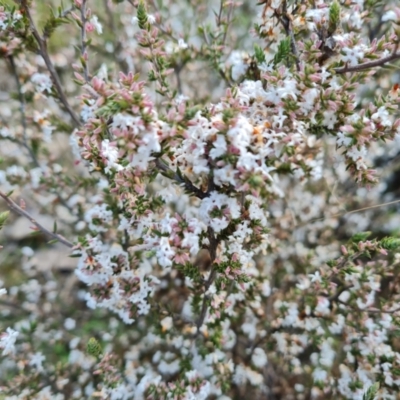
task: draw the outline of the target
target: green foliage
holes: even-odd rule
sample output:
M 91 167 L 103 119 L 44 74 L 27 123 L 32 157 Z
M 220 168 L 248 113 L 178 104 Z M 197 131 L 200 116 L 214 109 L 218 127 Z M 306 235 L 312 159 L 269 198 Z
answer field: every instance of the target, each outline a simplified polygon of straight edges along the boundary
M 260 64 L 266 61 L 264 50 L 258 45 L 256 44 L 254 47 L 254 56 L 258 63 L 260 63 Z
M 9 211 L 5 211 L 5 212 L 0 213 L 0 229 L 2 229 L 5 224 L 6 221 L 9 216 Z
M 328 32 L 328 36 L 332 36 L 334 34 L 338 27 L 340 23 L 340 5 L 336 0 L 334 1 L 333 1 L 329 9 L 329 17 Z
M 356 243 L 365 241 L 372 233 L 371 231 L 367 231 L 365 232 L 360 232 L 355 234 L 351 237 L 350 241 Z
M 139 3 L 137 11 L 137 16 L 139 28 L 145 30 L 149 30 L 150 27 L 148 23 L 148 18 L 146 8 L 144 3 L 143 0 L 141 0 Z
M 43 30 L 43 37 L 46 38 L 50 38 L 57 28 L 63 25 L 68 23 L 69 21 L 67 17 L 63 16 L 63 11 L 61 7 L 59 7 L 58 10 L 58 15 L 55 14 L 53 10 L 51 10 L 51 15 L 47 20 L 45 23 Z
M 99 342 L 94 338 L 92 338 L 94 337 L 90 338 L 87 344 L 87 352 L 88 354 L 97 358 L 101 357 L 103 351 L 101 346 Z
M 383 249 L 388 250 L 393 250 L 397 249 L 400 245 L 400 239 L 392 237 L 386 237 L 380 241 L 380 245 Z
M 287 60 L 291 53 L 291 49 L 290 38 L 285 38 L 279 43 L 278 47 L 277 52 L 274 57 L 273 62 L 275 66 L 282 62 L 282 61 Z
M 378 382 L 375 383 L 369 387 L 363 396 L 363 400 L 374 400 L 376 396 L 380 386 Z
M 187 265 L 177 265 L 177 267 L 184 275 L 184 276 L 189 278 L 196 282 L 200 281 L 202 276 L 200 273 L 199 268 L 194 265 L 190 263 L 185 264 Z

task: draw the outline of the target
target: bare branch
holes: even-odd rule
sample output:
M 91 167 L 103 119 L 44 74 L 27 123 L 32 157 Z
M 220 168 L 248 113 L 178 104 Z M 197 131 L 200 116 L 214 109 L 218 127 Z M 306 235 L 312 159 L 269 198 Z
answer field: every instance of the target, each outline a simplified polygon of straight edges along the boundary
M 26 110 L 25 99 L 22 90 L 14 58 L 11 54 L 8 58 L 12 71 L 14 77 L 16 82 L 17 89 L 20 106 L 21 119 L 21 123 L 23 131 L 22 137 L 22 141 L 17 140 L 19 139 L 14 140 L 19 144 L 23 146 L 28 152 L 32 160 L 36 167 L 40 167 L 39 161 L 38 161 L 36 156 L 32 150 L 28 143 L 27 132 Z
M 87 23 L 86 14 L 86 6 L 87 0 L 82 0 L 82 3 L 80 8 L 81 14 L 81 55 L 84 61 L 83 67 L 83 71 L 85 82 L 88 83 L 89 81 L 89 73 L 87 59 L 87 47 L 86 26 L 86 21 Z
M 208 308 L 207 301 L 210 300 L 210 296 L 206 294 L 208 290 L 213 283 L 217 275 L 217 271 L 213 268 L 207 280 L 204 284 L 204 295 L 200 315 L 196 322 L 197 331 L 196 335 L 198 335 L 200 331 L 199 330 L 203 324 L 207 313 Z M 215 236 L 214 230 L 210 227 L 208 227 L 208 237 L 210 245 L 209 244 L 210 260 L 211 267 L 216 258 L 216 254 L 219 241 Z
M 349 72 L 356 72 L 365 70 L 373 68 L 380 66 L 382 66 L 387 63 L 395 60 L 400 58 L 400 53 L 394 52 L 393 53 L 386 57 L 376 60 L 368 62 L 353 66 L 349 66 L 347 65 L 344 67 L 339 68 L 335 68 L 334 71 L 338 74 L 343 74 Z
M 32 31 L 32 34 L 36 40 L 39 46 L 39 51 L 49 71 L 60 100 L 71 117 L 74 123 L 77 127 L 81 125 L 81 123 L 78 117 L 70 105 L 64 93 L 59 76 L 58 75 L 50 58 L 47 48 L 47 44 L 45 40 L 41 37 L 32 18 L 27 0 L 22 0 L 21 2 L 25 9 L 26 14 L 30 22 L 30 26 Z
M 55 239 L 66 246 L 72 249 L 73 244 L 62 236 L 56 233 L 50 231 L 44 227 L 38 222 L 27 212 L 20 207 L 4 193 L 0 190 L 0 195 L 7 203 L 10 209 L 20 215 L 26 218 L 30 221 L 42 232 L 53 239 Z
M 351 214 L 363 211 L 381 207 L 395 204 L 400 203 L 400 199 L 397 199 L 397 200 L 370 206 L 352 210 L 336 214 L 330 215 L 325 216 L 320 218 L 314 218 L 295 225 L 295 228 L 304 226 L 308 224 L 316 222 L 325 220 L 329 218 L 337 218 L 345 216 Z

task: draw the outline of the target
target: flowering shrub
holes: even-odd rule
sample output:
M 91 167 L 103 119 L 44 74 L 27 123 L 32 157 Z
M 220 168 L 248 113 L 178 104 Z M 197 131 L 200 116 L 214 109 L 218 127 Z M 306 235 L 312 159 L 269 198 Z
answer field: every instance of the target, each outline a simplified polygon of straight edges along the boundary
M 4 73 L 2 77 L 0 197 L 12 212 L 0 213 L 0 226 L 3 230 L 0 347 L 0 394 L 8 399 L 294 399 L 396 399 L 400 386 L 400 259 L 396 205 L 396 169 L 392 163 L 400 149 L 398 109 L 399 77 L 388 68 L 399 58 L 400 9 L 389 3 L 375 0 L 311 1 L 265 0 L 256 2 L 212 1 L 105 1 L 103 5 L 77 0 L 68 7 L 50 8 L 37 1 L 0 2 L 0 50 Z M 34 235 L 21 234 L 21 222 L 29 221 Z

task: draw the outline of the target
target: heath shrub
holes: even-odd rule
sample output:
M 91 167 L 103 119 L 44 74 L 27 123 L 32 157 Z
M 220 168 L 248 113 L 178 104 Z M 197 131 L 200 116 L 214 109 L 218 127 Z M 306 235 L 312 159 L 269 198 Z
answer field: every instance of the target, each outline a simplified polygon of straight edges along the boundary
M 0 2 L 0 101 L 0 181 L 2 244 L 0 270 L 0 399 L 273 399 L 397 399 L 400 387 L 400 251 L 398 203 L 399 104 L 400 10 L 396 1 L 362 0 L 277 0 L 247 1 L 121 0 L 58 2 L 24 0 Z

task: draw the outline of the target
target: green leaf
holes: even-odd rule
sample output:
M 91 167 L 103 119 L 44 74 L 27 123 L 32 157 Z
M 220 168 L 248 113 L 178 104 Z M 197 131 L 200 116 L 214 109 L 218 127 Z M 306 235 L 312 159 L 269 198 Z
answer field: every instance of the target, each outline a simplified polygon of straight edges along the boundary
M 383 239 L 382 239 L 379 243 L 382 248 L 388 250 L 393 250 L 397 249 L 400 245 L 400 239 L 392 237 L 387 237 Z
M 333 35 L 337 29 L 340 23 L 340 5 L 336 0 L 330 5 L 329 12 L 328 37 L 329 35 L 329 37 Z
M 367 231 L 365 232 L 361 232 L 357 233 L 351 237 L 350 241 L 356 243 L 365 241 L 372 233 L 371 231 Z
M 90 338 L 87 344 L 87 353 L 97 358 L 99 358 L 102 354 L 102 348 L 100 344 L 94 337 Z
M 82 256 L 82 254 L 78 253 L 74 254 L 72 254 L 67 257 L 74 258 L 78 258 Z
M 5 212 L 0 213 L 0 230 L 3 227 L 6 221 L 9 216 L 9 211 L 5 211 Z
M 143 0 L 141 0 L 139 3 L 137 10 L 137 16 L 139 28 L 145 30 L 149 30 L 150 28 L 148 22 L 148 18 L 146 8 Z
M 364 394 L 363 396 L 363 400 L 374 400 L 377 393 L 380 387 L 379 382 L 377 382 L 370 386 Z
M 278 48 L 273 60 L 274 65 L 276 65 L 285 60 L 289 57 L 291 51 L 290 38 L 285 38 L 279 43 Z
M 260 63 L 260 64 L 266 61 L 264 50 L 258 45 L 256 43 L 254 46 L 254 55 L 258 63 Z

